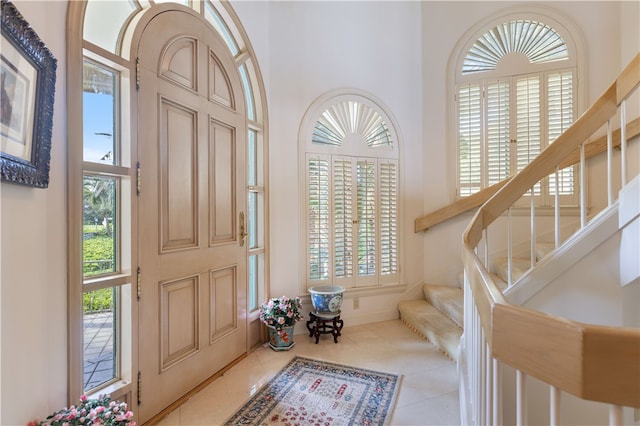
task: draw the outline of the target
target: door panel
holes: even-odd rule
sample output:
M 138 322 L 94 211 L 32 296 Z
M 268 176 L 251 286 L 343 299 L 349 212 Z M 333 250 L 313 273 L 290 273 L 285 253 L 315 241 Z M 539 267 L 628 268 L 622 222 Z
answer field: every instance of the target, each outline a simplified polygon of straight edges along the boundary
M 197 39 L 190 37 L 178 37 L 171 42 L 165 49 L 162 54 L 160 61 L 160 75 L 169 80 L 182 85 L 192 90 L 197 91 Z
M 237 295 L 236 290 L 238 286 L 237 281 L 237 274 L 236 267 L 231 267 L 212 272 L 210 282 L 211 288 L 210 292 L 211 298 L 210 303 L 211 323 L 210 328 L 211 332 L 210 339 L 210 343 L 220 339 L 237 328 Z
M 235 240 L 236 220 L 238 213 L 235 209 L 235 178 L 236 173 L 235 166 L 235 133 L 232 128 L 212 120 L 210 127 L 210 168 L 213 172 L 210 197 L 210 219 L 211 225 L 210 244 L 216 244 Z
M 161 220 L 162 243 L 161 252 L 198 246 L 198 189 L 197 150 L 197 112 L 161 97 L 159 118 L 160 136 L 159 144 L 160 154 L 160 162 L 158 166 L 160 174 Z
M 139 362 L 141 377 L 139 416 L 141 422 L 148 420 L 205 380 L 247 352 L 247 251 L 240 238 L 238 219 L 245 209 L 245 179 L 246 114 L 240 79 L 235 64 L 222 40 L 197 16 L 185 11 L 167 11 L 154 16 L 145 28 L 138 47 L 140 89 L 138 93 L 138 159 L 141 166 L 138 240 L 142 295 L 139 306 Z
M 161 283 L 161 307 L 160 311 L 161 349 L 161 371 L 165 370 L 198 350 L 198 277 L 188 277 L 170 282 Z

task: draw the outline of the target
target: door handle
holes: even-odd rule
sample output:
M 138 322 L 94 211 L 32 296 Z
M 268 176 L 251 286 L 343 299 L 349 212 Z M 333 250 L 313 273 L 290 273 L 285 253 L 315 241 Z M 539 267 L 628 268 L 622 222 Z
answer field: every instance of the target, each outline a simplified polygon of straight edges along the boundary
M 240 246 L 244 246 L 245 242 L 245 240 L 248 234 L 245 230 L 245 217 L 244 212 L 240 212 L 239 214 L 240 230 L 240 238 L 239 242 Z

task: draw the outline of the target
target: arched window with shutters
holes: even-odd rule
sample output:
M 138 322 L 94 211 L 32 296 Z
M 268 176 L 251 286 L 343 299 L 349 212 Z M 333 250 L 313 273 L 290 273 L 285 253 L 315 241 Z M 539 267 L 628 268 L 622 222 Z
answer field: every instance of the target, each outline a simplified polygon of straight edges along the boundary
M 572 124 L 577 117 L 579 94 L 578 79 L 579 67 L 579 52 L 575 36 L 560 22 L 544 15 L 527 13 L 518 13 L 500 17 L 482 25 L 461 46 L 455 66 L 455 87 L 454 91 L 455 119 L 452 124 L 455 128 L 452 133 L 456 138 L 456 197 L 468 196 L 510 177 L 520 171 L 547 146 Z M 557 181 L 561 205 L 577 205 L 578 181 L 575 167 L 568 167 L 536 185 L 532 191 L 538 206 L 553 205 Z
M 382 286 L 399 283 L 399 198 L 400 190 L 399 175 L 398 136 L 389 114 L 369 95 L 359 92 L 329 94 L 317 100 L 308 111 L 303 124 L 300 139 L 304 175 L 305 273 L 307 288 L 326 283 L 341 285 L 346 288 Z

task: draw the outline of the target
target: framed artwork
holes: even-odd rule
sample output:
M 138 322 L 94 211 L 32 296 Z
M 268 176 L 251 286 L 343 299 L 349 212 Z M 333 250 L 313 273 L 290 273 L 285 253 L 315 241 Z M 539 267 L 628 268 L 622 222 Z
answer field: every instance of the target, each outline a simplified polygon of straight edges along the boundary
M 48 187 L 54 100 L 57 61 L 12 3 L 6 0 L 1 0 L 0 78 L 0 159 L 1 177 L 3 181 L 43 188 Z

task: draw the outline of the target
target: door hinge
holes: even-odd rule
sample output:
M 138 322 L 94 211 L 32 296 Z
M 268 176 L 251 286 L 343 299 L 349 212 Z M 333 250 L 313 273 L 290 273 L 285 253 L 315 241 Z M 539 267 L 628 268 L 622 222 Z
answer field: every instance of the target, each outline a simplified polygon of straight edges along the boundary
M 141 167 L 140 162 L 137 162 L 136 165 L 136 195 L 139 196 L 141 191 Z
M 140 85 L 140 64 L 139 59 L 137 56 L 135 66 L 135 70 L 136 78 L 135 76 L 136 86 L 136 91 L 139 91 Z
M 136 282 L 137 288 L 137 300 L 140 301 L 141 297 L 142 287 L 141 289 L 142 282 L 141 273 L 141 269 L 139 266 L 137 269 L 137 284 Z
M 137 380 L 137 402 L 139 406 L 141 403 L 141 373 L 142 372 L 138 371 Z

